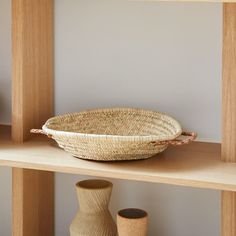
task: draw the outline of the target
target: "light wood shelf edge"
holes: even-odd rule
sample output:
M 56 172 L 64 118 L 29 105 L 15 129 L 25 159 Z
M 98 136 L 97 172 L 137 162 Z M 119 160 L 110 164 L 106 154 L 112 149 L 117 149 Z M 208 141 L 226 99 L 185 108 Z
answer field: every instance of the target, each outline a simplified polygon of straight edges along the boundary
M 223 190 L 236 191 L 236 163 L 226 163 L 220 160 L 221 152 L 220 144 L 197 142 L 181 147 L 170 147 L 163 153 L 147 160 L 124 162 L 109 162 L 107 163 L 82 160 L 74 157 L 57 147 L 55 142 L 43 137 L 39 138 L 20 144 L 7 140 L 6 133 L 0 139 L 0 165 L 30 169 L 58 172 L 73 174 L 88 175 L 102 177 L 106 177 L 140 181 L 158 183 L 172 184 L 176 185 L 203 188 Z M 1 126 L 0 129 L 4 130 Z

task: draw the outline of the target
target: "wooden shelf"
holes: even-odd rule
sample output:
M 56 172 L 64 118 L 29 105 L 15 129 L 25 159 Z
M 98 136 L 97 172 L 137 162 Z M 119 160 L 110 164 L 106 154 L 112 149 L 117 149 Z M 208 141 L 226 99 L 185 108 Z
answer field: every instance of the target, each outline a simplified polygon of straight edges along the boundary
M 52 171 L 107 177 L 162 183 L 223 190 L 221 200 L 221 236 L 236 236 L 236 163 L 236 147 L 236 75 L 236 48 L 235 44 L 236 34 L 236 0 L 159 0 L 173 2 L 224 2 L 223 7 L 223 59 L 222 67 L 223 71 L 222 96 L 222 152 L 219 144 L 214 144 L 197 142 L 184 147 L 169 148 L 165 153 L 144 161 L 102 163 L 80 160 L 73 157 L 56 147 L 55 143 L 45 139 L 35 139 L 22 144 L 11 142 L 9 129 L 0 127 L 0 165 L 21 168 L 13 168 L 12 198 L 13 206 L 12 235 L 17 236 L 33 235 L 38 236 L 54 236 L 54 176 Z M 53 53 L 53 17 L 54 7 L 53 0 L 30 1 L 26 0 L 12 0 L 12 46 L 13 50 L 12 57 L 12 96 L 13 104 L 12 111 L 13 139 L 21 143 L 28 138 L 30 128 L 39 127 L 53 114 L 53 66 L 54 62 Z M 140 1 L 156 1 L 154 0 L 136 0 Z
M 0 139 L 0 165 L 5 166 L 51 171 L 75 174 L 98 176 L 141 181 L 161 183 L 213 189 L 236 191 L 236 164 L 223 162 L 220 159 L 220 144 L 197 142 L 181 147 L 171 147 L 165 152 L 147 160 L 122 162 L 114 162 L 104 163 L 78 159 L 58 148 L 55 142 L 43 137 L 38 137 L 24 143 L 15 143 L 10 140 L 10 129 L 6 127 L 0 127 L 1 134 Z
M 202 3 L 206 2 L 210 3 L 208 2 L 213 3 L 235 3 L 236 1 L 236 0 L 131 0 L 133 1 L 137 1 L 141 2 L 139 1 L 152 2 L 191 2 L 195 3 L 202 2 Z

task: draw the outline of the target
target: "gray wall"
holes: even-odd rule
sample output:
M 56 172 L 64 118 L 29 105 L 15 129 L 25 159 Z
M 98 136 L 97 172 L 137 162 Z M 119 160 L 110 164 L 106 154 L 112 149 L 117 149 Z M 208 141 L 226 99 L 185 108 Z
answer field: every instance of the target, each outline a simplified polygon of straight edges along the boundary
M 198 131 L 200 140 L 215 141 L 220 141 L 220 109 L 221 51 L 222 5 L 206 3 L 166 3 L 117 0 L 69 0 L 55 0 L 55 105 L 57 114 L 96 107 L 121 106 L 143 107 L 168 113 L 177 118 L 185 129 Z M 146 209 L 150 214 L 149 236 L 215 236 L 220 235 L 220 195 L 218 191 L 214 191 L 145 183 L 132 181 L 110 180 L 115 184 L 110 206 L 114 215 L 119 208 L 130 207 L 140 207 Z M 74 185 L 79 180 L 88 177 L 62 174 L 56 174 L 56 236 L 63 236 L 68 235 L 68 227 L 78 207 Z M 4 110 L 0 111 L 6 113 L 10 106 L 10 46 L 9 42 L 10 34 L 10 3 L 6 0 L 0 0 L 0 17 L 7 18 L 0 22 L 0 79 L 5 88 L 0 91 L 2 99 L 6 103 Z M 2 167 L 0 171 L 1 197 L 0 208 L 4 210 L 4 214 L 0 214 L 0 235 L 10 235 L 9 217 L 10 207 L 10 170 Z M 5 123 L 10 121 L 9 115 L 0 121 Z
M 0 123 L 5 124 L 9 124 L 11 115 L 11 1 L 7 0 L 0 0 L 0 84 Z M 10 168 L 6 168 L 0 167 L 0 229 L 0 236 L 10 236 L 11 218 L 11 172 Z
M 0 90 L 0 120 L 1 124 L 9 124 L 11 120 L 11 1 L 7 0 L 0 0 L 0 83 L 1 81 Z

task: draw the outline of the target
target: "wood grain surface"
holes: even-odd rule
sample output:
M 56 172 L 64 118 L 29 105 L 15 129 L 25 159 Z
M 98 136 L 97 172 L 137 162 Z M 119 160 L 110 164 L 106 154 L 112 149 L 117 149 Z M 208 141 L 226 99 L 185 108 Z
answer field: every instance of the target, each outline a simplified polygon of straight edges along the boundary
M 31 128 L 40 127 L 47 119 L 53 115 L 53 0 L 12 0 L 12 104 L 12 137 L 14 141 L 21 142 L 27 140 L 30 136 L 29 132 Z M 49 172 L 33 170 L 19 169 L 13 168 L 13 227 L 12 231 L 14 236 L 54 236 L 54 177 L 53 173 Z
M 224 3 L 223 6 L 223 66 L 222 98 L 223 100 L 222 113 L 222 160 L 228 162 L 236 162 L 236 3 Z M 222 205 L 222 228 L 222 236 L 236 236 L 236 193 L 232 192 L 222 191 L 221 197 Z

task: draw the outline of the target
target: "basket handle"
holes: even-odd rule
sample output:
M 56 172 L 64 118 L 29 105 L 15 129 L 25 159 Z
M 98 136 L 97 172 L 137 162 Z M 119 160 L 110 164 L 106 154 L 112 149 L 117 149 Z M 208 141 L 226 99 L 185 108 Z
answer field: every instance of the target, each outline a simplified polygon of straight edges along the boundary
M 162 141 L 156 141 L 152 143 L 155 143 L 155 145 L 169 145 L 178 146 L 190 143 L 191 142 L 196 139 L 197 135 L 197 133 L 193 132 L 182 132 L 180 136 L 186 136 L 187 138 L 182 140 L 178 139 Z
M 39 134 L 47 135 L 49 137 L 47 138 L 52 138 L 52 135 L 46 133 L 44 130 L 40 129 L 32 129 L 31 128 L 30 133 Z

